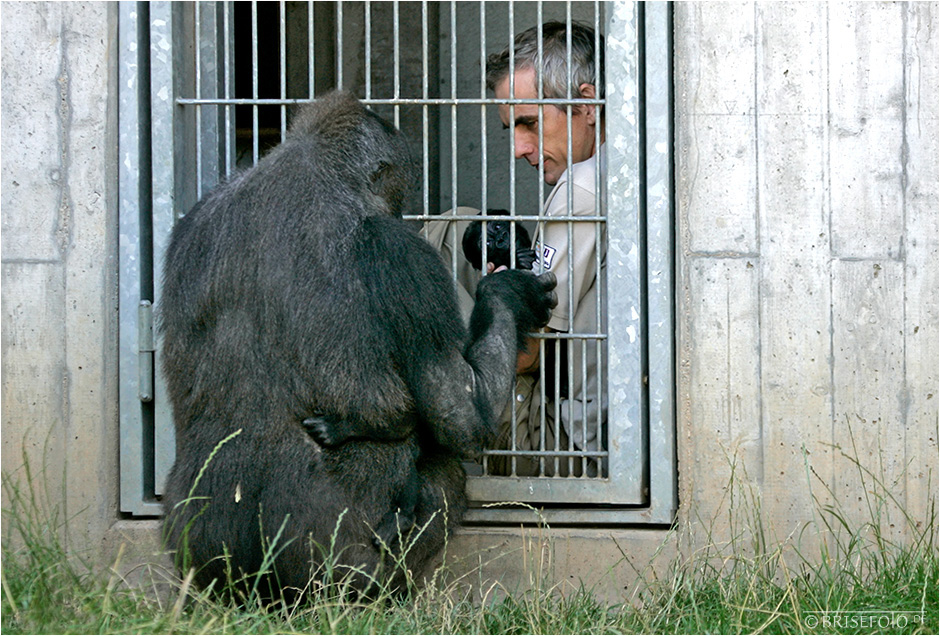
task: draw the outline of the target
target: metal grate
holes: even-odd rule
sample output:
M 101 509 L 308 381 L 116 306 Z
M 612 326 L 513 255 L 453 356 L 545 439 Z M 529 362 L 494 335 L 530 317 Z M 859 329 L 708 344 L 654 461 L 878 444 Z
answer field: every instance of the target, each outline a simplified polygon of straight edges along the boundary
M 173 428 L 153 349 L 138 332 L 138 304 L 158 301 L 162 252 L 173 222 L 221 179 L 254 162 L 284 137 L 293 108 L 337 86 L 352 91 L 408 135 L 422 165 L 421 196 L 408 218 L 440 246 L 456 280 L 471 293 L 476 282 L 458 247 L 469 213 L 497 208 L 509 214 L 481 218 L 509 220 L 514 235 L 524 229 L 539 242 L 538 270 L 553 255 L 577 250 L 591 253 L 586 264 L 567 263 L 566 297 L 590 305 L 580 324 L 537 335 L 541 363 L 534 377 L 536 408 L 514 400 L 508 418 L 515 423 L 522 412 L 533 414 L 524 425 L 507 426 L 499 443 L 470 468 L 469 493 L 479 505 L 467 515 L 472 522 L 532 521 L 534 505 L 547 520 L 591 523 L 670 522 L 675 508 L 675 470 L 673 430 L 670 14 L 665 3 L 601 2 L 280 2 L 121 3 L 122 299 L 122 510 L 136 514 L 156 514 L 161 487 L 173 456 Z M 564 98 L 496 99 L 485 88 L 486 55 L 506 48 L 516 32 L 550 21 L 581 22 L 606 38 L 606 96 L 588 100 L 567 94 Z M 572 174 L 571 112 L 587 103 L 605 109 L 606 138 L 593 181 L 593 213 L 547 215 L 543 204 L 550 192 L 542 167 L 535 169 L 517 160 L 513 134 L 501 130 L 499 110 L 537 106 L 540 124 L 549 108 L 568 113 L 567 174 Z M 556 193 L 572 210 L 576 193 L 570 181 Z M 596 273 L 597 285 L 576 286 L 576 276 L 586 269 Z M 138 374 L 147 379 L 150 400 L 142 400 Z M 565 243 L 554 245 L 540 239 L 548 232 Z M 594 142 L 599 149 L 604 141 L 599 125 Z M 545 152 L 544 134 L 539 135 L 538 154 Z

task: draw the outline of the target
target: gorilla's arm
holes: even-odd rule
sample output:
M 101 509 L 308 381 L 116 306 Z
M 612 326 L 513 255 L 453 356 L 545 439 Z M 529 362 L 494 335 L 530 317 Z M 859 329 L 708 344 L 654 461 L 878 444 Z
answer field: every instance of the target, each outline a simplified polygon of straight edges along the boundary
M 487 277 L 479 286 L 468 337 L 458 310 L 453 282 L 436 251 L 399 220 L 387 217 L 365 218 L 355 236 L 350 267 L 356 268 L 361 281 L 368 287 L 369 311 L 378 324 L 384 324 L 395 365 L 409 389 L 419 421 L 429 429 L 436 443 L 454 453 L 469 457 L 476 456 L 495 434 L 496 422 L 511 396 L 517 356 L 528 332 L 546 324 L 555 301 L 551 274 L 538 278 L 529 272 L 509 271 Z M 332 445 L 352 437 L 383 439 L 411 432 L 386 423 L 347 422 L 333 427 L 329 419 L 320 419 L 315 437 Z
M 500 417 L 510 399 L 515 376 L 518 354 L 526 349 L 529 333 L 545 325 L 556 302 L 554 292 L 555 280 L 551 272 L 538 277 L 528 272 L 509 270 L 487 276 L 478 286 L 475 305 L 470 320 L 470 333 L 462 356 L 465 365 L 456 364 L 454 375 L 448 377 L 434 376 L 434 368 L 426 368 L 425 373 L 433 374 L 411 388 L 415 392 L 422 392 L 424 399 L 434 410 L 427 409 L 421 414 L 430 424 L 438 443 L 466 457 L 474 457 L 492 440 Z M 479 430 L 465 430 L 460 422 L 474 422 L 479 419 Z

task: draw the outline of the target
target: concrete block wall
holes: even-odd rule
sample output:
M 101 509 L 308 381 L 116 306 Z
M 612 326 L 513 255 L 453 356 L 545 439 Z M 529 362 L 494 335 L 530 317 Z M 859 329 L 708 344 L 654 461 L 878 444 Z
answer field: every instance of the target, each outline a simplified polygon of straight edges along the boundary
M 731 473 L 761 496 L 763 520 L 785 538 L 811 520 L 814 493 L 822 503 L 835 504 L 856 524 L 871 520 L 866 493 L 854 458 L 885 481 L 909 515 L 922 522 L 937 494 L 938 224 L 937 105 L 938 11 L 935 3 L 758 3 L 677 3 L 675 17 L 680 398 L 678 432 L 682 517 L 708 519 L 728 513 Z M 903 532 L 902 512 L 892 506 L 884 525 L 889 534 Z
M 488 561 L 493 578 L 526 582 L 533 557 L 551 545 L 543 573 L 548 579 L 610 583 L 610 596 L 629 594 L 628 578 L 666 541 L 665 557 L 726 536 L 733 476 L 762 499 L 762 521 L 782 539 L 804 526 L 812 514 L 814 498 L 843 507 L 855 521 L 869 520 L 864 488 L 849 454 L 880 473 L 910 516 L 923 521 L 937 495 L 938 349 L 938 8 L 936 3 L 740 3 L 675 4 L 678 434 L 680 502 L 679 534 L 643 529 L 464 530 L 454 541 L 451 552 L 461 559 L 504 545 L 509 557 Z M 36 3 L 1 4 L 2 17 L 2 467 L 6 474 L 20 474 L 24 450 L 49 499 L 69 518 L 72 546 L 106 561 L 124 540 L 144 559 L 155 550 L 156 523 L 118 520 L 117 497 L 116 165 L 116 9 L 113 3 Z M 610 573 L 604 567 L 626 553 L 633 562 Z M 885 527 L 903 533 L 896 509 Z
M 0 104 L 2 175 L 0 179 L 2 223 L 2 466 L 5 475 L 23 477 L 25 460 L 29 462 L 40 501 L 57 507 L 60 520 L 69 519 L 69 544 L 84 554 L 95 548 L 117 516 L 117 318 L 116 147 L 115 90 L 116 3 L 1 3 L 2 97 Z M 11 503 L 4 491 L 4 510 Z

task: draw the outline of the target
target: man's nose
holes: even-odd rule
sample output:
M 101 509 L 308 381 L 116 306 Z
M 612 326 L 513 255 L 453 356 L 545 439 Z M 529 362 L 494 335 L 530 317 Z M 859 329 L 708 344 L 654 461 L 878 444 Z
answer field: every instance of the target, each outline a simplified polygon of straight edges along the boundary
M 518 159 L 530 155 L 536 151 L 536 147 L 526 135 L 515 133 L 515 158 Z

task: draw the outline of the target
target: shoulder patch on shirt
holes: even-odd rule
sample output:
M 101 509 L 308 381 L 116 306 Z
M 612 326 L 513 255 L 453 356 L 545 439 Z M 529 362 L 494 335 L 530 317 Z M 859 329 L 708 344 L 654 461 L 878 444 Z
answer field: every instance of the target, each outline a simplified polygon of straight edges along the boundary
M 535 248 L 536 253 L 540 255 L 543 270 L 550 270 L 552 266 L 557 249 L 549 245 L 542 246 L 541 242 L 537 242 Z

